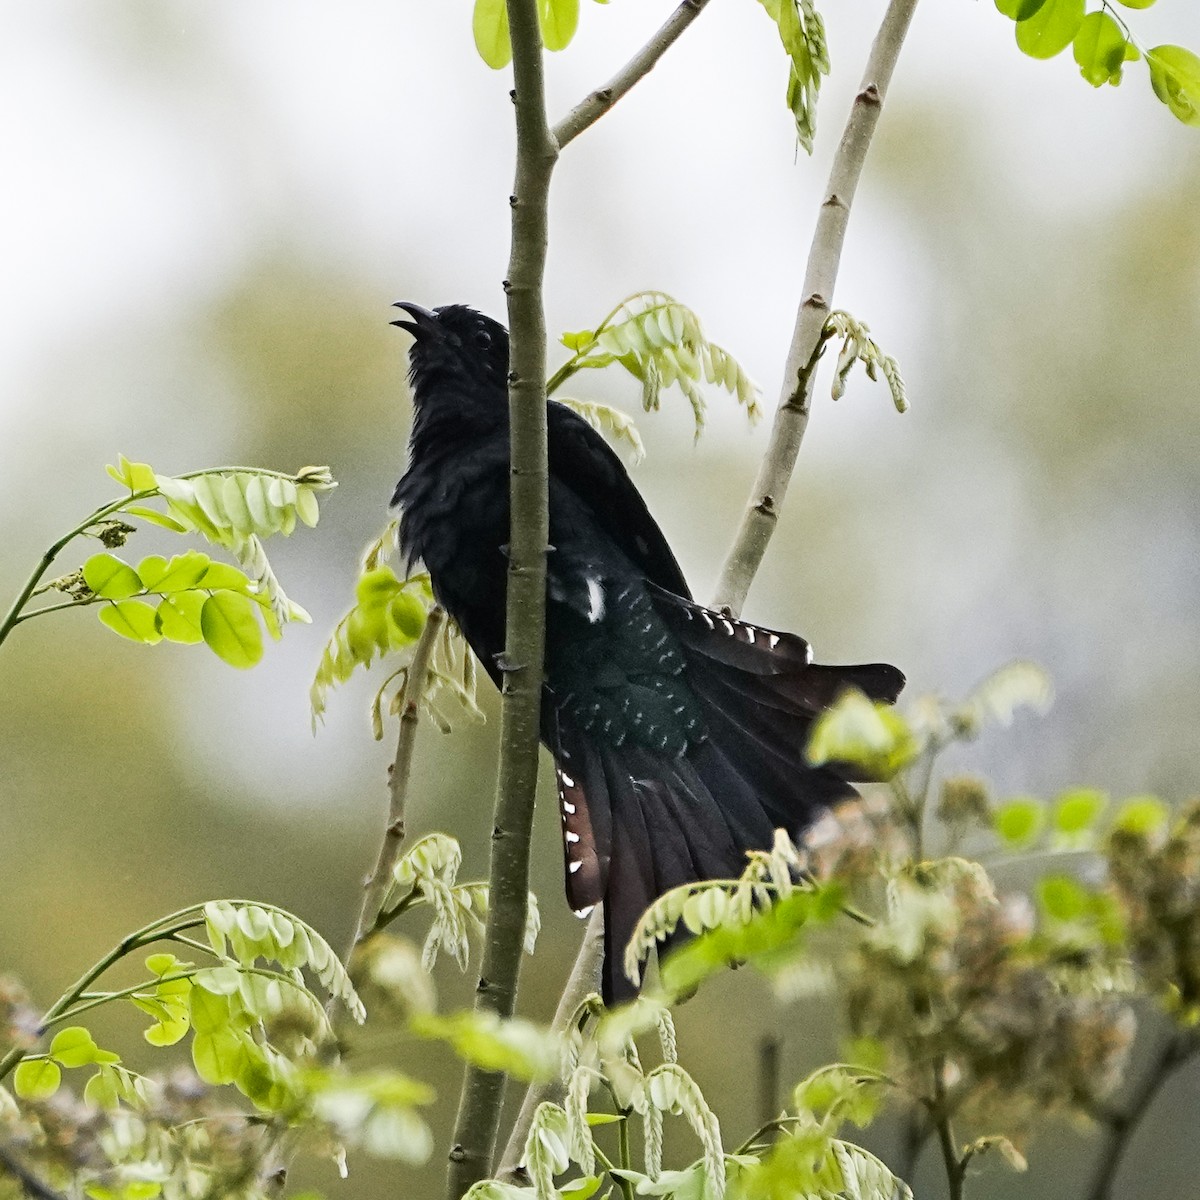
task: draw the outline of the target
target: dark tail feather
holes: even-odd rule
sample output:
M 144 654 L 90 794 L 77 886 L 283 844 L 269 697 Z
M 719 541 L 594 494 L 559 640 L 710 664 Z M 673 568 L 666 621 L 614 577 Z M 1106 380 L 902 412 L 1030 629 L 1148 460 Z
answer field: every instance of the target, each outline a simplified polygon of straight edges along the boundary
M 744 867 L 746 850 L 769 848 L 776 827 L 798 838 L 827 808 L 855 794 L 844 768 L 809 765 L 804 752 L 814 718 L 848 688 L 858 688 L 875 700 L 894 702 L 905 681 L 900 671 L 888 665 L 821 666 L 812 663 L 809 645 L 797 636 L 749 624 L 655 589 L 654 603 L 685 649 L 689 684 L 704 706 L 706 737 L 678 758 L 659 755 L 629 743 L 618 747 L 594 744 L 565 726 L 557 730 L 558 783 L 566 848 L 568 898 L 576 912 L 605 901 L 605 957 L 602 984 L 606 1004 L 633 998 L 637 989 L 624 973 L 624 951 L 643 912 L 663 892 L 695 880 L 738 876 Z

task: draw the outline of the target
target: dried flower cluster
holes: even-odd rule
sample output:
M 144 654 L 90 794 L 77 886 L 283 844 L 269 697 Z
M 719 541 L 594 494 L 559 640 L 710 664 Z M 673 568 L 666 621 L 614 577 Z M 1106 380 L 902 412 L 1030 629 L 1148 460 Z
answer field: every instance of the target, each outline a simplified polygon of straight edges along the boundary
M 1135 1032 L 1133 1012 L 1123 997 L 1089 986 L 1089 974 L 1078 961 L 1065 972 L 1059 948 L 1037 933 L 1031 907 L 1023 897 L 998 900 L 982 867 L 954 858 L 918 865 L 892 879 L 886 918 L 863 932 L 842 966 L 848 1022 L 855 1035 L 876 1040 L 887 1050 L 889 1072 L 912 1097 L 943 1116 L 958 1115 L 983 1132 L 999 1130 L 1018 1139 L 1049 1111 L 1085 1113 L 1119 1084 Z
M 1172 828 L 1150 823 L 1114 829 L 1109 836 L 1109 875 L 1126 921 L 1129 952 L 1152 992 L 1187 1026 L 1200 1022 L 1200 799 L 1186 805 Z

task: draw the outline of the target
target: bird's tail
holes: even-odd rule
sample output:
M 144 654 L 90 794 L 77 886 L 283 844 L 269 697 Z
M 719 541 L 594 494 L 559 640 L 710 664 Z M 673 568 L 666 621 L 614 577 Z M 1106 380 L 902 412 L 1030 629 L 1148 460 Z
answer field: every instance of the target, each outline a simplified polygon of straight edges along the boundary
M 556 749 L 560 805 L 565 839 L 568 899 L 578 913 L 605 902 L 604 998 L 609 1004 L 630 998 L 637 989 L 623 972 L 624 950 L 641 915 L 655 898 L 674 887 L 701 879 L 736 877 L 744 867 L 746 850 L 770 848 L 776 827 L 799 836 L 827 807 L 855 794 L 848 770 L 808 764 L 804 751 L 814 718 L 845 690 L 852 687 L 879 701 L 894 701 L 905 682 L 902 673 L 890 665 L 821 666 L 812 663 L 808 644 L 801 638 L 729 617 L 655 588 L 654 603 L 685 650 L 688 683 L 703 704 L 707 738 L 679 758 L 660 755 L 628 742 L 617 747 L 595 743 L 560 721 Z

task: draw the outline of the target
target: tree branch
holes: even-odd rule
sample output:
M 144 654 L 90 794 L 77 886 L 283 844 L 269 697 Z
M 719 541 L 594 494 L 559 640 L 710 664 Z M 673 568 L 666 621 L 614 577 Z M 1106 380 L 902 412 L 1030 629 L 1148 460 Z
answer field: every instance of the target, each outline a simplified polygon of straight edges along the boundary
M 1089 1200 L 1108 1200 L 1113 1194 L 1120 1161 L 1136 1129 L 1150 1107 L 1154 1097 L 1175 1071 L 1200 1051 L 1200 1044 L 1195 1037 L 1176 1032 L 1166 1041 L 1152 1065 L 1122 1111 L 1105 1115 L 1104 1122 L 1107 1126 L 1107 1138 L 1094 1172 L 1088 1194 Z
M 592 92 L 554 127 L 553 134 L 560 150 L 609 111 L 616 103 L 650 72 L 664 54 L 699 15 L 710 0 L 684 0 L 653 36 L 606 84 Z
M 506 284 L 510 337 L 509 405 L 511 438 L 511 503 L 506 638 L 503 671 L 501 738 L 490 869 L 490 900 L 476 1007 L 508 1016 L 513 1012 L 525 930 L 530 844 L 537 776 L 544 652 L 546 561 L 549 534 L 546 381 L 546 335 L 542 290 L 548 238 L 547 221 L 548 191 L 558 149 L 547 123 L 537 0 L 507 0 L 513 63 L 517 143 L 509 274 Z M 447 1179 L 446 1198 L 455 1200 L 491 1169 L 506 1077 L 469 1066 L 464 1078 Z
M 918 0 L 890 0 L 833 163 L 808 259 L 799 308 L 785 366 L 783 387 L 768 448 L 761 464 L 741 525 L 722 570 L 714 604 L 737 613 L 741 608 L 774 531 L 808 421 L 816 355 L 833 294 L 853 198 L 902 43 Z
M 581 947 L 555 1012 L 551 1028 L 562 1033 L 586 996 L 598 991 L 604 943 L 603 907 L 597 904 L 586 927 Z M 501 1159 L 498 1176 L 506 1182 L 516 1182 L 515 1178 L 535 1111 L 542 1102 L 560 1100 L 564 1089 L 560 1079 L 530 1084 L 527 1089 Z
M 39 1179 L 20 1159 L 8 1145 L 0 1143 L 0 1172 L 6 1172 L 18 1182 L 24 1194 L 32 1200 L 67 1200 L 64 1196 Z
M 375 868 L 366 881 L 362 904 L 346 962 L 357 946 L 379 927 L 382 906 L 405 838 L 405 816 L 408 790 L 419 722 L 420 702 L 425 690 L 434 648 L 445 621 L 445 612 L 436 606 L 428 615 L 425 626 L 415 647 L 403 690 L 396 753 L 389 770 L 389 808 L 386 826 Z

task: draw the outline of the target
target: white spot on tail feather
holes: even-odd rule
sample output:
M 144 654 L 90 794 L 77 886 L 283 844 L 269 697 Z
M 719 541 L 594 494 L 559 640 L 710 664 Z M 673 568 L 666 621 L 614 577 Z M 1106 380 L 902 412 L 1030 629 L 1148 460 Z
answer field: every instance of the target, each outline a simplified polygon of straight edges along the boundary
M 578 834 L 570 831 L 565 831 L 565 840 L 569 843 L 575 843 L 579 842 L 580 838 Z
M 575 785 L 575 780 L 564 772 L 560 771 L 560 778 L 563 785 L 568 788 L 573 788 Z
M 769 635 L 768 641 L 769 643 L 769 648 L 773 650 L 777 646 L 781 639 L 778 635 L 773 633 Z
M 595 905 L 590 905 L 579 909 L 573 910 L 575 915 L 581 919 L 589 917 L 594 910 Z
M 589 622 L 595 624 L 602 620 L 605 612 L 605 605 L 604 592 L 600 580 L 589 576 L 586 581 L 589 601 L 587 616 Z
M 582 867 L 582 862 L 578 861 L 573 861 L 568 864 L 568 871 L 572 874 L 577 873 Z
M 564 799 L 561 802 L 561 806 L 565 813 L 573 816 L 577 810 L 575 805 Z

